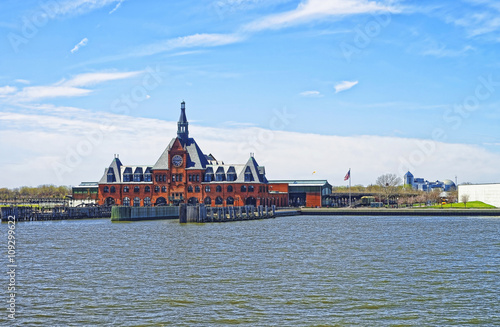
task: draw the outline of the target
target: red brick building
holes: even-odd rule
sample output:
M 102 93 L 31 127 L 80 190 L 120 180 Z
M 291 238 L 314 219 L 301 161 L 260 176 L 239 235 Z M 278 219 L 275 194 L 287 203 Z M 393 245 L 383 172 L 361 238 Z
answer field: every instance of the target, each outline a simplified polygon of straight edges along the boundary
M 288 206 L 288 184 L 270 186 L 265 174 L 265 168 L 258 165 L 252 154 L 245 164 L 227 164 L 217 160 L 211 155 L 204 155 L 194 139 L 189 137 L 188 123 L 185 111 L 185 103 L 182 102 L 177 134 L 171 141 L 154 165 L 134 166 L 124 166 L 116 155 L 99 182 L 98 197 L 98 204 L 104 205 L 146 206 L 165 205 L 176 205 L 180 203 L 187 203 L 191 204 L 202 203 L 208 206 L 273 205 L 282 206 Z

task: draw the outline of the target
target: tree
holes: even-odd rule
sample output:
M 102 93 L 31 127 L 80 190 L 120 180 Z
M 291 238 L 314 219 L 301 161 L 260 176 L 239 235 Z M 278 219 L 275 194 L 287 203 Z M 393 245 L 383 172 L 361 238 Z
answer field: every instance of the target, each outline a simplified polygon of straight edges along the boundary
M 389 204 L 389 198 L 397 192 L 397 187 L 402 184 L 402 179 L 395 174 L 392 174 L 388 173 L 390 174 L 385 174 L 378 177 L 376 181 L 376 184 L 380 187 L 382 192 L 385 196 L 387 201 L 387 204 Z
M 458 197 L 458 191 L 455 189 L 447 192 L 447 194 L 448 202 L 449 202 L 451 206 L 457 201 Z
M 467 202 L 469 202 L 470 198 L 471 197 L 467 194 L 462 194 L 461 197 L 461 202 L 465 203 L 464 204 L 465 209 L 466 207 Z

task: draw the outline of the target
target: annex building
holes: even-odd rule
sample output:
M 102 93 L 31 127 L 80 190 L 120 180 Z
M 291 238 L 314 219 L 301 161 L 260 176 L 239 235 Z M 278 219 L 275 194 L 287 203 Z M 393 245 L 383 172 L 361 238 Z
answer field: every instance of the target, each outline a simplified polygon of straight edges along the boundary
M 259 166 L 252 153 L 245 164 L 228 164 L 218 160 L 214 156 L 204 154 L 194 139 L 189 137 L 188 123 L 185 110 L 185 102 L 182 102 L 177 134 L 170 142 L 155 164 L 135 166 L 124 165 L 116 155 L 98 183 L 98 205 L 151 206 L 178 205 L 180 203 L 196 204 L 201 202 L 208 206 L 222 206 L 265 205 L 288 206 L 288 183 L 283 183 L 275 186 L 274 191 L 266 177 L 264 166 Z

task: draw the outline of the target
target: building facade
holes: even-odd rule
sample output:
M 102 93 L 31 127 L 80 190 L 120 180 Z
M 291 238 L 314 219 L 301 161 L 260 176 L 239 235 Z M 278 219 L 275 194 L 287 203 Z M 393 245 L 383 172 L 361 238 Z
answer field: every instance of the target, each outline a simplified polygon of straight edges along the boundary
M 154 165 L 130 166 L 123 165 L 116 154 L 98 184 L 98 203 L 102 205 L 151 206 L 177 205 L 181 203 L 195 204 L 200 203 L 210 206 L 274 205 L 281 206 L 288 206 L 288 193 L 280 191 L 288 186 L 281 187 L 279 192 L 271 189 L 265 174 L 265 167 L 259 166 L 252 153 L 245 164 L 226 164 L 213 156 L 204 154 L 194 139 L 189 137 L 189 126 L 186 115 L 184 102 L 182 102 L 180 117 L 178 123 L 177 137 L 173 138 L 167 147 Z
M 331 206 L 333 202 L 330 196 L 332 193 L 332 185 L 329 184 L 327 180 L 270 180 L 271 188 L 275 191 L 288 192 L 288 202 L 290 206 L 301 207 L 320 207 Z
M 405 185 L 409 185 L 416 190 L 429 192 L 438 189 L 445 192 L 456 190 L 456 186 L 454 182 L 448 179 L 441 181 L 438 180 L 433 182 L 426 180 L 423 178 L 415 178 L 413 174 L 409 170 L 404 176 L 403 180 Z

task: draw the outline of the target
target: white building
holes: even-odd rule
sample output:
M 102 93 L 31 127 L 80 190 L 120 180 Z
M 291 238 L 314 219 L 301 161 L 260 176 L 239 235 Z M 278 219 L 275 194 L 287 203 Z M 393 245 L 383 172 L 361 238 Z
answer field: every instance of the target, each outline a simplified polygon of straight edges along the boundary
M 458 187 L 458 198 L 459 202 L 462 202 L 462 195 L 468 195 L 469 197 L 468 201 L 480 201 L 500 208 L 500 183 L 495 184 L 482 184 L 460 185 Z

